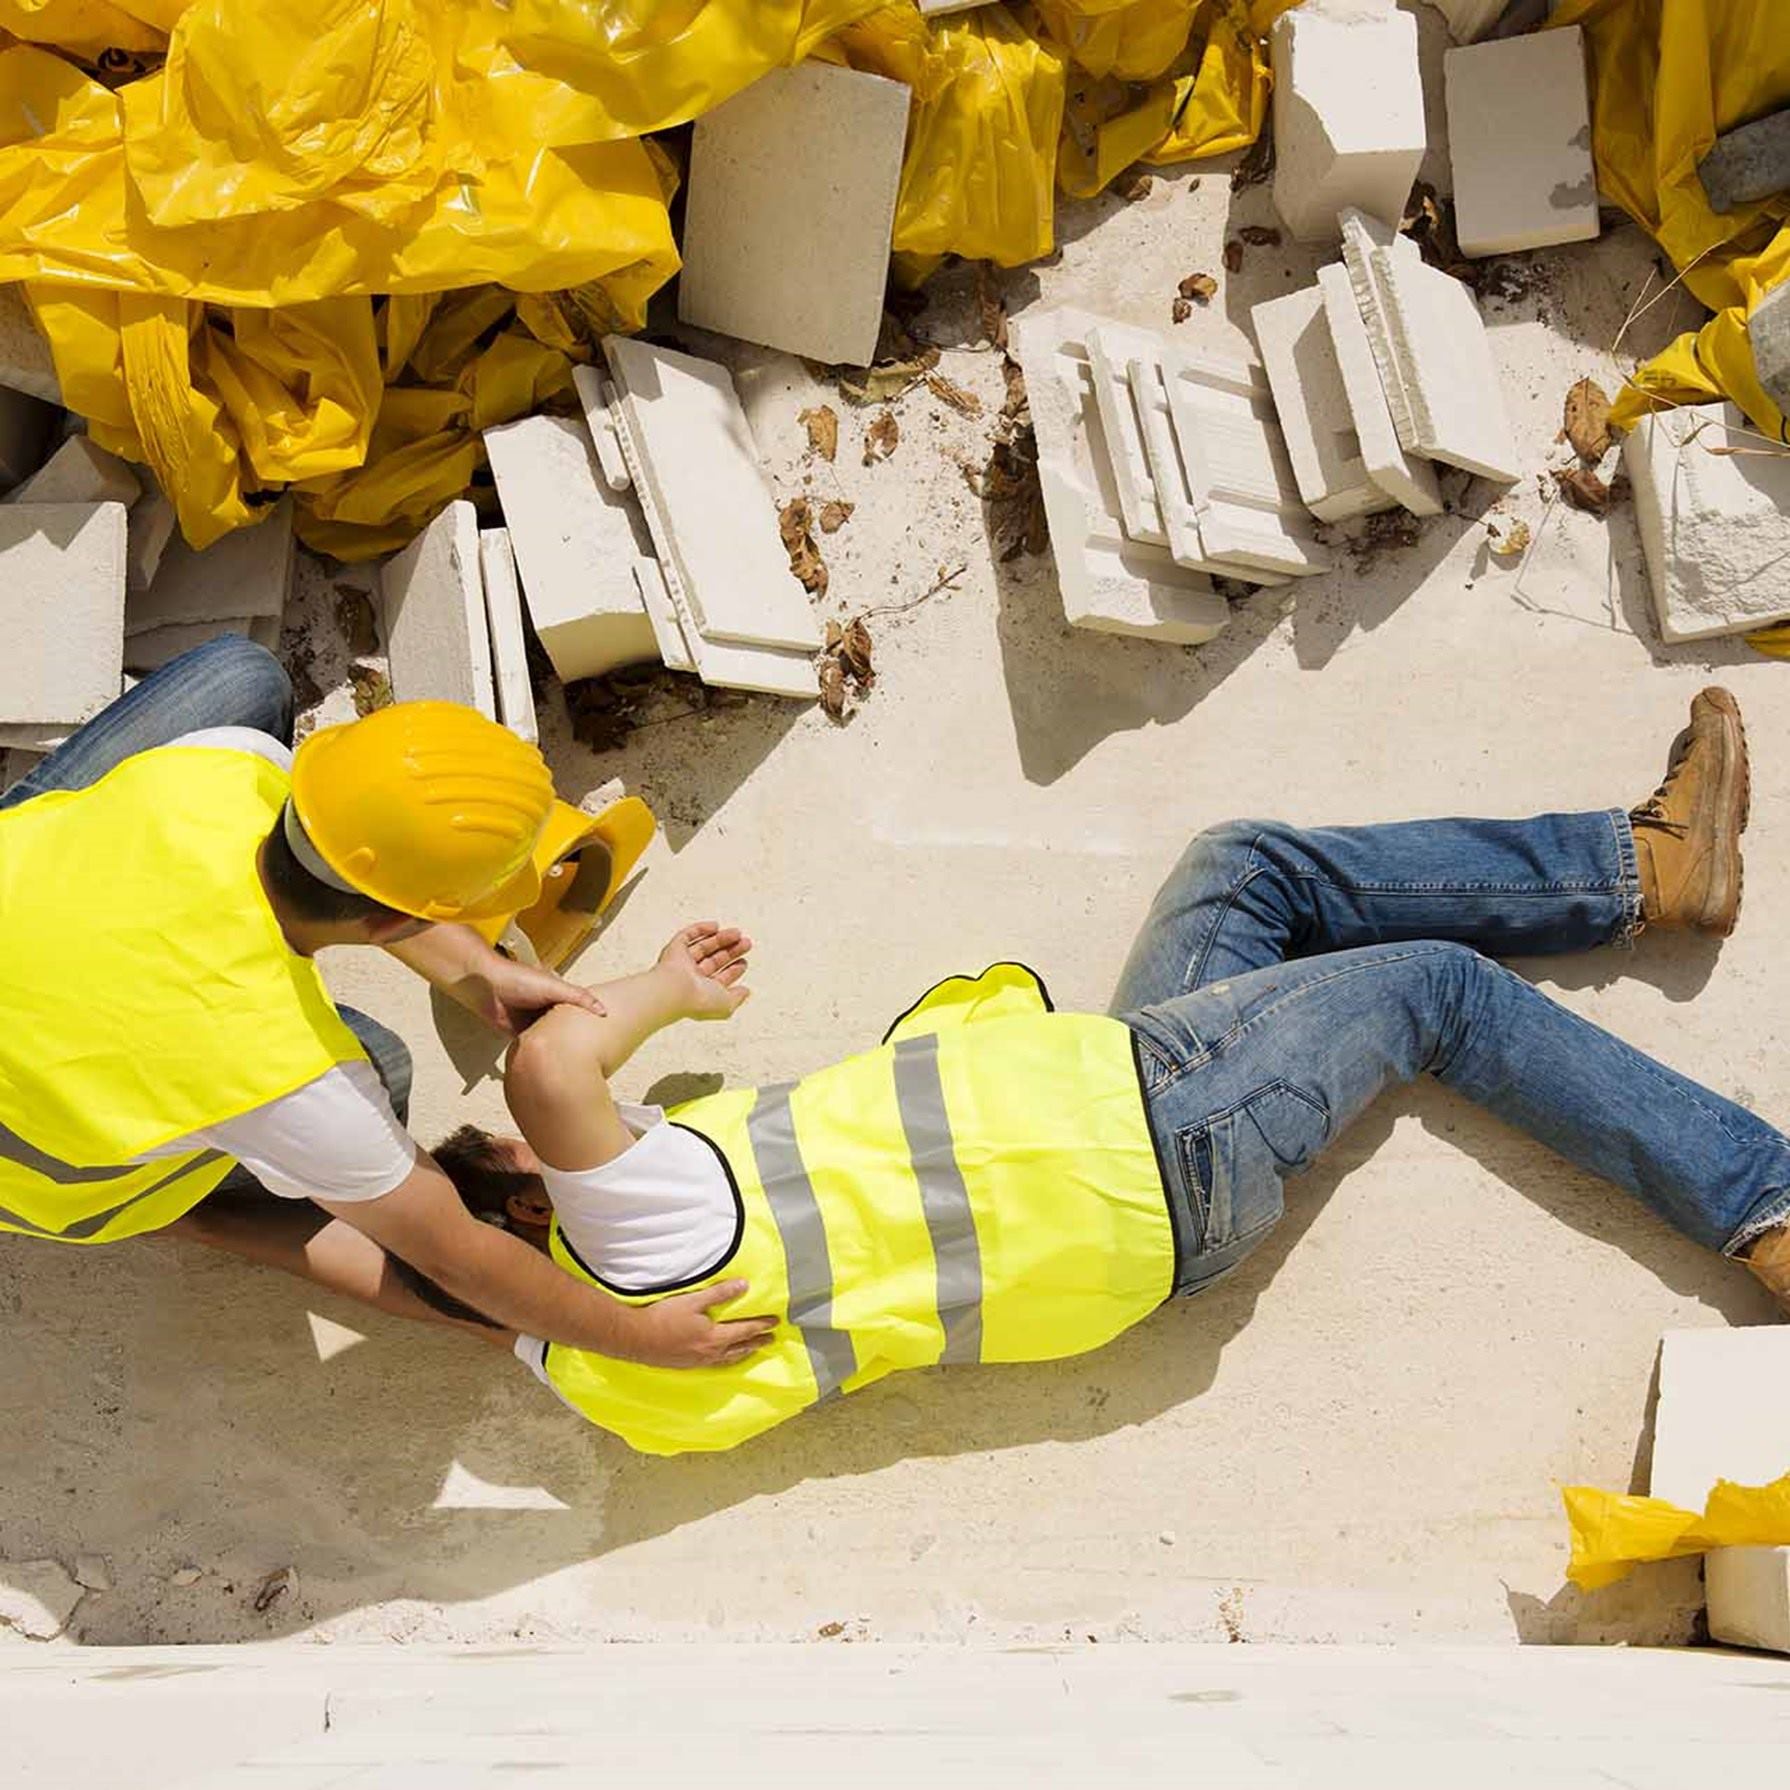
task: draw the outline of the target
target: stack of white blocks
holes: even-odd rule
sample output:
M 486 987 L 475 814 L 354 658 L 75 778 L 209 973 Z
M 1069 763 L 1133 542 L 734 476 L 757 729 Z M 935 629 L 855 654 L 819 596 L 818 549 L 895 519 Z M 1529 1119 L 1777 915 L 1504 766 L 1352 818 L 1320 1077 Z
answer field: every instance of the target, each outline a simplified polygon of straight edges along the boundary
M 1327 569 L 1329 558 L 1316 541 L 1259 368 L 1248 362 L 1186 351 L 1160 334 L 1065 308 L 1027 314 L 1013 324 L 1012 344 L 1026 377 L 1042 490 L 1065 611 L 1071 625 L 1187 645 L 1201 644 L 1221 631 L 1229 614 L 1208 573 L 1271 585 Z
M 1650 1491 L 1680 1508 L 1700 1513 L 1719 1478 L 1750 1487 L 1767 1484 L 1790 1471 L 1790 1327 L 1768 1326 L 1671 1331 L 1662 1338 Z M 1711 1638 L 1736 1645 L 1790 1652 L 1790 1545 L 1720 1548 L 1705 1555 L 1705 1588 Z
M 487 431 L 484 437 L 531 621 L 561 680 L 573 681 L 655 658 L 716 685 L 809 700 L 819 691 L 814 659 L 822 638 L 806 593 L 792 572 L 780 536 L 775 500 L 730 375 L 715 362 L 620 336 L 603 343 L 609 378 L 592 366 L 576 371 L 584 419 L 534 416 Z

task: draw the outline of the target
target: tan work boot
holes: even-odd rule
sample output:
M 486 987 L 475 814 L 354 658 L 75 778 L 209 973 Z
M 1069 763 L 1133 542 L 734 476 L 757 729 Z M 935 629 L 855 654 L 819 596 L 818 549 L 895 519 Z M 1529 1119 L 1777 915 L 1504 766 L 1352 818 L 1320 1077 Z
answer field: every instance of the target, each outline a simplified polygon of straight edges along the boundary
M 1739 838 L 1747 823 L 1750 785 L 1744 728 L 1736 698 L 1722 687 L 1707 687 L 1692 700 L 1690 723 L 1673 743 L 1665 779 L 1650 799 L 1631 812 L 1639 866 L 1645 925 L 1674 929 L 1690 929 L 1725 937 L 1733 930 L 1741 904 L 1743 873 Z
M 1742 1264 L 1756 1276 L 1773 1296 L 1786 1315 L 1790 1315 L 1790 1226 L 1780 1226 L 1760 1235 L 1741 1258 Z

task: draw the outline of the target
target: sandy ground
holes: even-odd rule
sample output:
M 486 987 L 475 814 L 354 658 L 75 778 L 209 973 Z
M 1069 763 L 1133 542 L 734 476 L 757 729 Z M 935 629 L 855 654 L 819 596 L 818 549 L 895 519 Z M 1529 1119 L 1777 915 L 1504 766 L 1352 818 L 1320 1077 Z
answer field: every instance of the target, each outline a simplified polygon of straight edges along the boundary
M 109 1555 L 116 1589 L 84 1598 L 69 1631 L 84 1642 L 223 1641 L 297 1632 L 351 1640 L 801 1637 L 821 1629 L 883 1639 L 1672 1640 L 1690 1634 L 1699 1597 L 1695 1565 L 1651 1571 L 1594 1598 L 1563 1588 L 1562 1483 L 1644 1484 L 1654 1348 L 1667 1327 L 1768 1321 L 1768 1301 L 1738 1272 L 1449 1094 L 1428 1086 L 1381 1106 L 1291 1190 L 1287 1221 L 1234 1278 L 1199 1301 L 1165 1310 L 1102 1354 L 1061 1365 L 914 1374 L 812 1415 L 731 1456 L 655 1463 L 580 1425 L 507 1358 L 367 1315 L 226 1259 L 151 1241 L 96 1252 L 0 1241 L 6 1471 L 0 1495 L 0 1557 Z M 964 418 L 921 389 L 901 400 L 895 457 L 862 466 L 863 414 L 844 405 L 837 463 L 805 459 L 797 411 L 827 396 L 790 360 L 711 341 L 735 365 L 780 491 L 845 496 L 857 511 L 825 548 L 829 615 L 871 610 L 880 682 L 850 724 L 764 699 L 694 714 L 667 696 L 618 751 L 574 744 L 557 688 L 543 710 L 560 789 L 573 800 L 616 776 L 655 805 L 665 828 L 635 889 L 582 968 L 592 978 L 639 965 L 686 918 L 738 918 L 758 938 L 756 998 L 736 1024 L 664 1034 L 627 1071 L 626 1092 L 654 1096 L 795 1074 L 869 1041 L 932 979 L 1013 955 L 1039 966 L 1062 1006 L 1101 1006 L 1152 889 L 1190 834 L 1238 813 L 1330 822 L 1632 804 L 1651 790 L 1689 695 L 1717 676 L 1747 705 L 1756 764 L 1748 914 L 1726 947 L 1650 936 L 1637 951 L 1527 967 L 1567 1004 L 1767 1113 L 1790 1109 L 1781 1020 L 1790 974 L 1772 919 L 1790 879 L 1790 755 L 1775 666 L 1733 642 L 1670 650 L 1656 643 L 1633 516 L 1575 514 L 1546 499 L 1564 390 L 1583 373 L 1617 385 L 1612 345 L 1655 264 L 1650 244 L 1625 225 L 1596 242 L 1525 259 L 1526 292 L 1485 308 L 1528 471 L 1498 505 L 1534 534 L 1521 563 L 1487 554 L 1487 486 L 1448 481 L 1456 506 L 1405 549 L 1239 603 L 1228 632 L 1201 651 L 1117 641 L 1065 627 L 1049 558 L 996 565 L 959 462 L 981 463 L 1002 383 L 963 276 L 945 280 L 920 325 L 989 414 Z M 1241 224 L 1274 222 L 1265 187 L 1235 193 L 1214 166 L 1167 173 L 1146 198 L 1064 208 L 1058 258 L 1003 281 L 1010 308 L 1068 301 L 1162 327 L 1182 274 L 1219 273 L 1219 297 L 1179 328 L 1190 341 L 1240 348 L 1250 304 L 1310 280 L 1312 255 L 1261 247 L 1225 276 L 1220 245 Z M 502 1110 L 462 1033 L 450 1059 L 421 986 L 369 954 L 338 954 L 333 986 L 407 1034 L 418 1056 L 417 1133 Z M 1676 296 L 1643 315 L 1622 348 L 1643 357 L 1694 317 Z M 257 1615 L 250 1594 L 283 1564 L 298 1587 Z M 310 606 L 331 602 L 331 577 L 310 567 Z M 1427 57 L 1440 54 L 1440 20 L 1422 10 Z

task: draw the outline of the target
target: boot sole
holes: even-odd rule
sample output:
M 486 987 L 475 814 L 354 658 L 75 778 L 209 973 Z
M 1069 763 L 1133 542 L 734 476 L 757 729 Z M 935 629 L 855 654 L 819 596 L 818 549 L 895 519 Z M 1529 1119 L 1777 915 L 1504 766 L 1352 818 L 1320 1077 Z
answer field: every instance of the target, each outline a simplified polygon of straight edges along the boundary
M 1729 691 L 1713 686 L 1702 693 L 1706 703 L 1721 716 L 1723 732 L 1722 774 L 1714 802 L 1716 843 L 1711 895 L 1697 929 L 1721 938 L 1731 935 L 1738 921 L 1744 895 L 1744 860 L 1737 841 L 1750 821 L 1750 767 L 1746 733 L 1738 703 Z

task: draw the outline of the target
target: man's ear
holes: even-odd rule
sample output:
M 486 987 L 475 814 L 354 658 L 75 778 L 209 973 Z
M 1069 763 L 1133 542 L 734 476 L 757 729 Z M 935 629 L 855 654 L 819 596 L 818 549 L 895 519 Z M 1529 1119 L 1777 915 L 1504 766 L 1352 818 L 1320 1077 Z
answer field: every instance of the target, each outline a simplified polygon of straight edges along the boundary
M 539 1229 L 547 1227 L 552 1220 L 552 1205 L 543 1192 L 532 1190 L 528 1192 L 511 1193 L 506 1198 L 505 1208 L 506 1216 L 511 1222 L 524 1227 Z

